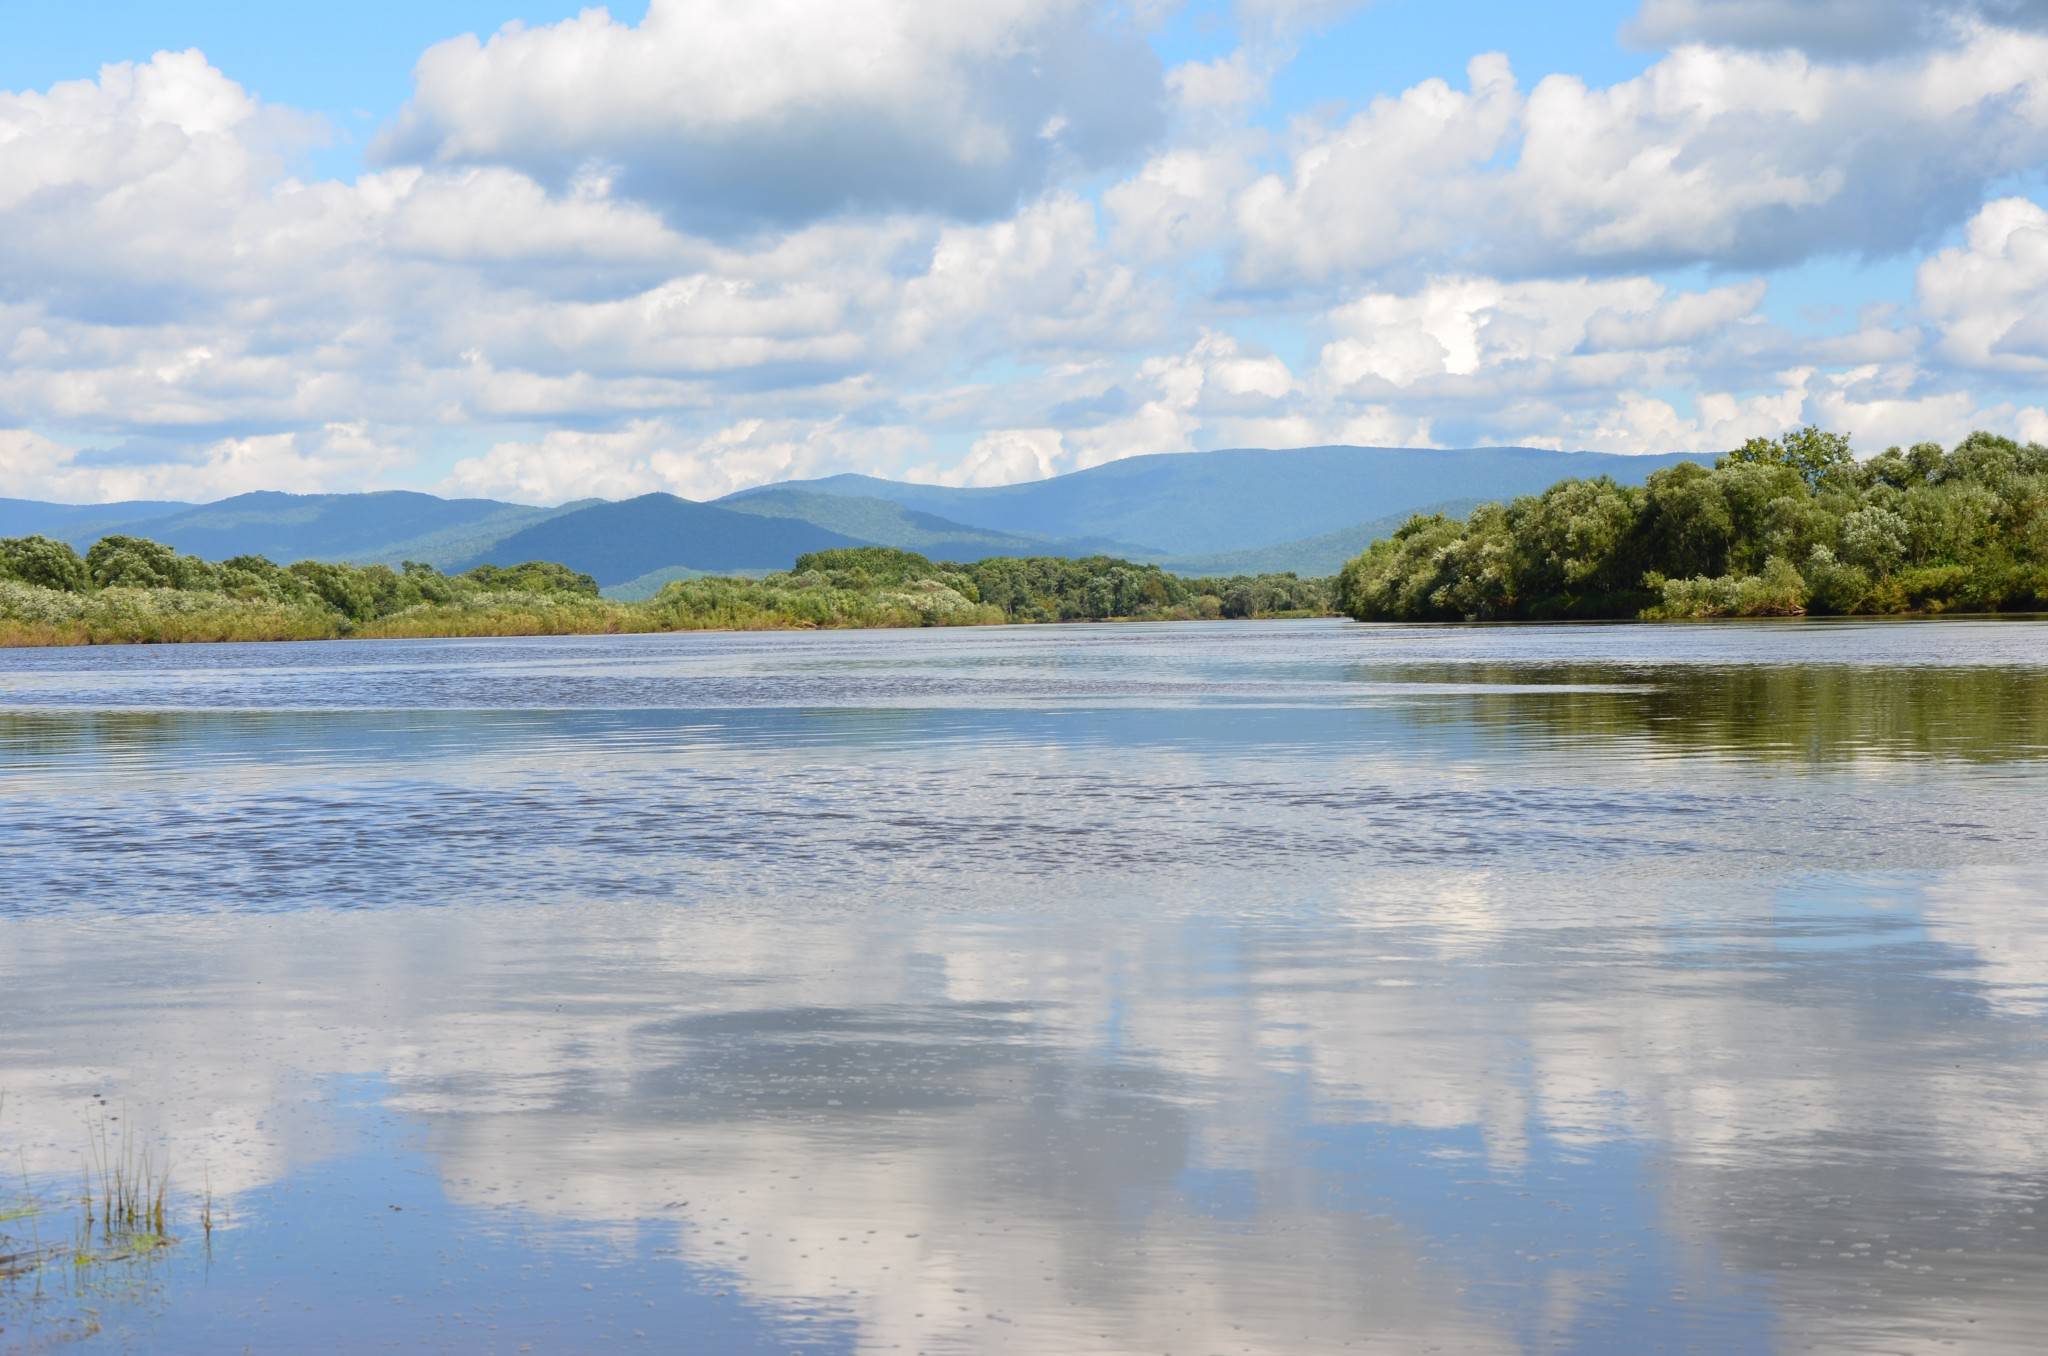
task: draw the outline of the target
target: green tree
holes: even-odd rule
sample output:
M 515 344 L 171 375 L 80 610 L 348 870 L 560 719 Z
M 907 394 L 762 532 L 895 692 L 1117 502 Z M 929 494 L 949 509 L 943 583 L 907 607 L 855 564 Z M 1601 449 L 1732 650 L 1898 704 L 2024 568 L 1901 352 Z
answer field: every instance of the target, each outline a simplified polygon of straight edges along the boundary
M 92 583 L 99 588 L 123 587 L 134 588 L 177 588 L 180 575 L 176 553 L 172 548 L 147 539 L 118 534 L 101 538 L 88 551 L 85 561 Z
M 1830 479 L 1853 470 L 1855 462 L 1848 435 L 1831 433 L 1810 425 L 1797 431 L 1784 434 L 1777 439 L 1753 438 L 1723 456 L 1722 462 L 1728 464 L 1753 464 L 1786 466 L 1797 472 L 1810 489 L 1817 489 Z
M 10 578 L 27 584 L 73 593 L 83 593 L 90 587 L 91 579 L 86 564 L 70 545 L 39 535 L 0 539 L 0 578 Z

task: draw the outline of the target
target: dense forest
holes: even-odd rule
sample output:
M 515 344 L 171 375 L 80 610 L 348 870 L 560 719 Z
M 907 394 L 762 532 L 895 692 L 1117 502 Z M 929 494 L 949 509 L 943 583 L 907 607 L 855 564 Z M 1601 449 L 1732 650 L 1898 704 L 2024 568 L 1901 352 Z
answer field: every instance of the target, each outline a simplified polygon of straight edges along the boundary
M 605 599 L 591 577 L 545 561 L 447 574 L 427 565 L 354 565 L 306 561 L 284 567 L 257 555 L 214 563 L 132 535 L 104 537 L 84 554 L 47 537 L 0 538 L 0 645 L 636 632 L 681 630 L 944 625 L 1120 619 L 1245 618 L 1328 613 L 1332 581 L 1284 574 L 1191 579 L 1113 558 L 995 558 L 971 564 L 939 564 L 913 552 L 876 547 L 829 550 L 801 556 L 791 570 L 757 578 L 708 577 L 671 582 L 653 597 L 636 603 Z
M 1357 620 L 1503 620 L 1557 618 L 1677 618 L 2048 609 L 2048 448 L 1975 432 L 1950 451 L 1928 442 L 1857 461 L 1846 436 L 1809 427 L 1774 440 L 1754 439 L 1707 466 L 1688 462 L 1655 472 L 1640 488 L 1600 479 L 1562 481 L 1542 493 L 1480 506 L 1462 521 L 1439 515 L 1416 517 L 1345 566 L 1337 581 L 1337 607 Z

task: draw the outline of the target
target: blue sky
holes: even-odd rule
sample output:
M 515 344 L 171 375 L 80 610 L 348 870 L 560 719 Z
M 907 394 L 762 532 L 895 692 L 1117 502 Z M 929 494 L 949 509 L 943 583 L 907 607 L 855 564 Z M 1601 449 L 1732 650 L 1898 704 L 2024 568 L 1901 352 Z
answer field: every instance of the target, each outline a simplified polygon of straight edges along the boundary
M 1337 0 L 993 0 L 972 15 L 933 0 L 768 0 L 743 8 L 686 0 L 612 6 L 366 3 L 350 8 L 31 0 L 11 6 L 0 91 L 0 494 L 73 500 L 399 486 L 536 501 L 661 489 L 703 498 L 764 481 L 849 470 L 966 484 L 1024 480 L 1139 453 L 1332 442 L 1707 451 L 1809 421 L 1852 431 L 1863 450 L 1983 428 L 2048 440 L 2048 39 L 2038 5 L 1643 0 L 1564 7 Z

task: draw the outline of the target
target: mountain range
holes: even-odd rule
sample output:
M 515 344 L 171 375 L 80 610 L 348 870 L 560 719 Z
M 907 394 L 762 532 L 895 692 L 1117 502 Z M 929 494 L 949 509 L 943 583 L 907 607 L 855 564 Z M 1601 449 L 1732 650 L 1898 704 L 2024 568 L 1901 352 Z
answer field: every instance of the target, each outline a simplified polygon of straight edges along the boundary
M 1462 514 L 1479 501 L 1533 492 L 1566 477 L 1606 475 L 1629 484 L 1684 458 L 1505 448 L 1438 450 L 1333 446 L 1139 456 L 1020 485 L 962 488 L 845 475 L 752 488 L 706 504 L 656 492 L 621 501 L 587 500 L 549 507 L 401 492 L 300 495 L 260 491 L 205 504 L 149 501 L 79 506 L 0 498 L 0 536 L 40 533 L 84 547 L 113 531 L 144 536 L 210 559 L 257 553 L 278 560 L 425 561 L 449 570 L 546 558 L 586 572 L 620 596 L 644 595 L 669 578 L 712 572 L 762 572 L 786 567 L 806 550 L 873 544 L 913 549 L 935 559 L 971 560 L 991 556 L 1112 554 L 1195 575 L 1283 570 L 1326 575 L 1417 510 Z

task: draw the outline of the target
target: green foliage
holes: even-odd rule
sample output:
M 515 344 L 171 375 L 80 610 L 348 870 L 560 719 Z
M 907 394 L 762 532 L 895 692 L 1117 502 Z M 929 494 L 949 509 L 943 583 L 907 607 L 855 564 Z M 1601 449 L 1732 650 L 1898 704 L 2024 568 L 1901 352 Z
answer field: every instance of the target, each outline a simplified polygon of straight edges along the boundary
M 1603 479 L 1561 482 L 1540 494 L 1480 507 L 1462 523 L 1437 515 L 1417 517 L 1346 565 L 1337 579 L 1336 606 L 1359 620 L 1439 620 L 1555 617 L 1690 617 L 2029 609 L 2048 607 L 2048 448 L 1975 432 L 1947 453 L 1933 443 L 1892 449 L 1859 465 L 1845 437 L 1810 427 L 1775 440 L 1753 439 L 1708 467 L 1687 463 L 1657 471 L 1639 490 Z
M 1330 582 L 1280 573 L 1190 580 L 1118 559 L 999 558 L 966 565 L 935 562 L 913 552 L 877 547 L 820 551 L 800 557 L 793 570 L 759 579 L 707 577 L 673 581 L 642 603 L 602 599 L 592 577 L 549 562 L 479 567 L 454 577 L 415 561 L 393 568 L 304 561 L 286 567 L 250 554 L 212 565 L 141 538 L 103 539 L 64 576 L 61 555 L 6 543 L 0 562 L 50 558 L 70 589 L 0 575 L 0 644 L 387 636 L 550 634 L 665 630 L 957 625 L 1020 621 L 1253 617 L 1329 612 Z
M 92 585 L 97 588 L 164 588 L 183 589 L 204 588 L 218 581 L 207 562 L 190 557 L 181 557 L 173 549 L 150 540 L 124 535 L 113 535 L 101 539 L 88 551 L 85 562 Z
M 933 562 L 917 552 L 884 546 L 867 546 L 807 552 L 797 557 L 791 573 L 799 575 L 854 576 L 876 583 L 901 583 L 930 575 L 934 569 Z
M 39 535 L 0 539 L 0 577 L 39 587 L 75 593 L 85 591 L 91 583 L 86 564 L 70 545 Z
M 1855 464 L 1849 436 L 1824 431 L 1810 425 L 1798 431 L 1784 434 L 1777 440 L 1753 438 L 1723 456 L 1718 465 L 1753 464 L 1788 467 L 1800 475 L 1809 488 L 1817 490 L 1830 479 L 1851 474 Z
M 600 591 L 596 580 L 591 576 L 557 563 L 536 560 L 509 567 L 482 565 L 467 571 L 463 577 L 485 590 L 545 594 L 555 593 L 597 597 Z M 432 567 L 406 561 L 404 568 L 407 577 L 416 581 L 444 580 Z

